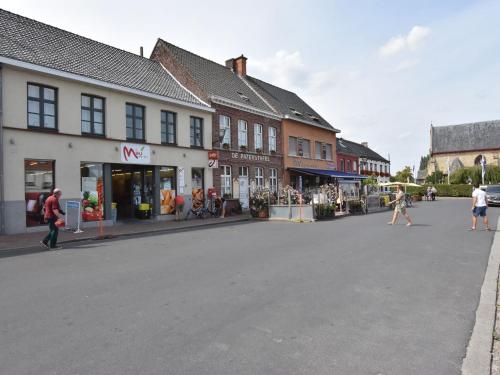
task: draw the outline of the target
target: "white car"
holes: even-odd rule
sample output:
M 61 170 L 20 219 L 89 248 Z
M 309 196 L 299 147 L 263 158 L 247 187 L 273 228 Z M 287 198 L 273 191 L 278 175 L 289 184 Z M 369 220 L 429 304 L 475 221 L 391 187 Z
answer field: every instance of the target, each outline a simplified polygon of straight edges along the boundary
M 486 192 L 488 205 L 500 205 L 500 185 L 488 185 L 485 190 Z

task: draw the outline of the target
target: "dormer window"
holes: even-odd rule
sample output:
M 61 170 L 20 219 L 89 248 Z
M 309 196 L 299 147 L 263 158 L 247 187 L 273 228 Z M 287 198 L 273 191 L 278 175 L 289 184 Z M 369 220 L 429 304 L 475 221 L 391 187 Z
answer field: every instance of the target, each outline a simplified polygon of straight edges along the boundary
M 243 100 L 248 101 L 249 101 L 249 98 L 241 92 L 239 91 L 237 91 L 237 93 Z

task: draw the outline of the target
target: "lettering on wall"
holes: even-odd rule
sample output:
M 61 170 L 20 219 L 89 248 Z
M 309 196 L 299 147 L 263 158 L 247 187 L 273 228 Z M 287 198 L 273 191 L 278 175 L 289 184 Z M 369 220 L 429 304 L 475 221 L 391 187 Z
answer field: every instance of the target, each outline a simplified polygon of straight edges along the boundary
M 244 153 L 236 152 L 232 152 L 231 154 L 231 158 L 233 159 L 248 160 L 252 161 L 269 162 L 270 160 L 269 156 L 265 155 L 259 155 Z

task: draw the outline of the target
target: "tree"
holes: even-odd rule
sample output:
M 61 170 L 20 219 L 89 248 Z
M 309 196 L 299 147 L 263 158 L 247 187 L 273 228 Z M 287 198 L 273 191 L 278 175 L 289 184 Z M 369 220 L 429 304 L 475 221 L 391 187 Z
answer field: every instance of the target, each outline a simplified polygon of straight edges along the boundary
M 426 177 L 425 182 L 428 183 L 434 184 L 443 183 L 443 181 L 444 175 L 442 171 L 436 170 L 430 175 Z
M 398 171 L 394 177 L 395 177 L 395 181 L 400 182 L 408 182 L 408 179 L 410 182 L 414 182 L 413 174 L 412 173 L 412 168 L 411 170 L 410 166 L 405 166 L 402 171 Z

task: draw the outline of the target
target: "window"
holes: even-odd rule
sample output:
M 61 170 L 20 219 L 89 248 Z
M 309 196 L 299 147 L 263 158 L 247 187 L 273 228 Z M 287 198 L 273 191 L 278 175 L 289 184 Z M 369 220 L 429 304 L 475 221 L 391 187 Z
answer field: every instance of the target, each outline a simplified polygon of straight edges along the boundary
M 263 144 L 263 126 L 260 124 L 254 124 L 254 142 L 255 150 L 262 150 Z
M 242 167 L 239 167 L 239 176 L 242 177 L 248 177 L 248 167 L 244 166 L 240 166 Z
M 86 95 L 82 94 L 81 99 L 81 131 L 83 134 L 104 135 L 104 99 L 96 96 Z
M 302 143 L 302 156 L 306 158 L 310 158 L 311 155 L 310 150 L 310 141 L 305 139 L 301 139 Z
M 145 139 L 144 132 L 144 115 L 145 109 L 143 106 L 132 104 L 126 103 L 126 136 L 128 140 L 135 140 L 142 141 Z
M 288 155 L 293 156 L 297 156 L 297 138 L 295 137 L 289 137 L 288 144 Z
M 316 141 L 315 144 L 315 149 L 316 159 L 320 160 L 321 158 L 322 160 L 322 143 Z
M 372 163 L 369 163 L 369 170 L 372 171 L 373 165 Z
M 331 161 L 332 159 L 332 145 L 330 144 L 325 144 L 325 159 Z
M 232 194 L 232 186 L 231 167 L 229 166 L 221 166 L 221 194 L 222 196 L 227 195 L 231 196 Z
M 190 126 L 190 143 L 191 147 L 197 147 L 202 148 L 203 146 L 203 119 L 201 118 L 195 117 L 191 117 Z
M 28 106 L 27 110 L 28 120 L 28 127 L 55 130 L 57 129 L 57 90 L 54 88 L 30 83 L 28 86 Z
M 263 168 L 259 167 L 256 167 L 255 170 L 255 175 L 256 187 L 263 187 L 264 185 L 264 179 L 263 172 Z
M 176 144 L 176 136 L 177 118 L 177 114 L 173 112 L 165 111 L 161 111 L 161 142 L 164 144 Z
M 24 161 L 25 175 L 25 192 L 26 214 L 26 224 L 28 227 L 40 225 L 44 224 L 44 220 L 43 216 L 44 212 L 44 205 L 45 201 L 54 188 L 55 184 L 54 174 L 55 168 L 55 162 L 51 160 L 39 160 L 27 159 Z
M 347 160 L 347 167 L 346 171 L 349 172 L 351 171 L 351 161 L 349 160 Z
M 358 169 L 357 171 L 357 162 L 355 161 L 352 162 L 352 167 L 353 171 L 357 173 Z
M 340 162 L 340 169 L 341 171 L 345 171 L 345 168 L 344 159 L 341 159 Z
M 277 190 L 278 180 L 277 173 L 277 169 L 273 168 L 272 168 L 268 171 L 270 171 L 269 186 L 271 192 L 276 193 L 278 189 Z
M 388 174 L 388 169 L 386 164 L 384 168 L 386 174 L 387 172 Z
M 230 118 L 227 116 L 220 115 L 219 118 L 219 141 L 222 146 L 226 145 L 230 146 L 231 144 L 231 139 L 230 122 Z
M 248 145 L 247 132 L 247 122 L 243 120 L 239 120 L 238 123 L 238 143 L 239 147 L 247 147 Z
M 269 152 L 276 152 L 277 150 L 277 141 L 276 143 L 277 137 L 277 129 L 274 127 L 269 127 Z
M 191 192 L 192 200 L 192 208 L 197 209 L 204 206 L 204 168 L 191 168 L 191 180 L 192 194 Z

